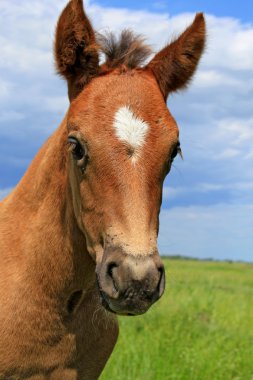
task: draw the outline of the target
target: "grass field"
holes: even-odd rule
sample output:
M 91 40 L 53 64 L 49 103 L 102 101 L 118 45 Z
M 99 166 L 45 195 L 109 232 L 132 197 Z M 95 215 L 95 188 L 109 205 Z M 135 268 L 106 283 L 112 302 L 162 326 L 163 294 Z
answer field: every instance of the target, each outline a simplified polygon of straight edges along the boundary
M 165 295 L 147 314 L 137 317 L 120 317 L 120 336 L 116 347 L 100 379 L 105 380 L 253 380 L 253 265 L 238 263 L 228 263 L 206 262 L 187 260 L 165 260 L 167 283 Z

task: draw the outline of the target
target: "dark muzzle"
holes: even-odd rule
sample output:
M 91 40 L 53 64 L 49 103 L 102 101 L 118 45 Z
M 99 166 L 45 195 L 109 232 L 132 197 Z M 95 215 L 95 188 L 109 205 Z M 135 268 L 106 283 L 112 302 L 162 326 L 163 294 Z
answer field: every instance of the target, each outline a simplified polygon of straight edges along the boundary
M 164 291 L 165 285 L 165 278 L 164 267 L 158 254 L 137 256 L 126 254 L 121 248 L 111 248 L 106 250 L 101 264 L 97 268 L 97 278 L 103 305 L 109 310 L 118 314 L 133 315 L 143 314 L 148 310 L 150 306 L 160 298 Z

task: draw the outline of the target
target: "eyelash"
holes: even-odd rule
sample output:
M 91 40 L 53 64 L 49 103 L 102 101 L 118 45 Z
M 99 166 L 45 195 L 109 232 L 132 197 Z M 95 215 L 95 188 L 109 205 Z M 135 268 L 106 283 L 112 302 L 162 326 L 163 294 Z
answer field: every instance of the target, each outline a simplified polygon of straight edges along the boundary
M 172 163 L 174 159 L 175 159 L 177 155 L 181 155 L 180 156 L 183 160 L 183 156 L 182 151 L 180 146 L 180 142 L 178 142 L 176 147 L 174 149 L 171 156 L 171 163 Z
M 84 171 L 88 162 L 88 157 L 85 149 L 81 143 L 79 142 L 77 138 L 73 137 L 69 136 L 71 137 L 68 137 L 68 142 L 73 159 L 76 161 L 77 166 L 81 168 L 81 169 L 84 174 Z

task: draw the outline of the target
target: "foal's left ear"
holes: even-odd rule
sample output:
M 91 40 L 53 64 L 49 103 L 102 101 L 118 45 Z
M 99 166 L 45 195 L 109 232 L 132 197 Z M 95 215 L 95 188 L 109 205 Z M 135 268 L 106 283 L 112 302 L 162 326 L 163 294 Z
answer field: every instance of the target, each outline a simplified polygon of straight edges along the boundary
M 168 45 L 155 56 L 148 65 L 146 69 L 151 69 L 158 83 L 165 100 L 169 93 L 180 89 L 186 86 L 192 77 L 197 67 L 200 58 L 204 50 L 206 34 L 205 21 L 204 17 L 202 13 L 198 13 L 193 22 L 175 41 Z
M 99 66 L 99 60 L 98 49 L 96 43 L 95 34 L 91 24 L 84 11 L 82 0 L 71 0 L 63 11 L 58 21 L 56 32 L 55 45 L 55 54 L 56 66 L 58 73 L 64 77 L 68 83 L 68 90 L 70 101 L 74 99 L 82 90 L 86 83 L 97 74 Z

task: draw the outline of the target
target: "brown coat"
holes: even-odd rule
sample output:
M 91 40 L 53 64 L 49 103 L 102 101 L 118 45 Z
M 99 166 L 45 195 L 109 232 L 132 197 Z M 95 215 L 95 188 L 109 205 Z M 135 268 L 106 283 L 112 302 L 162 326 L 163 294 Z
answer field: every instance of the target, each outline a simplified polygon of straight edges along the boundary
M 204 47 L 205 37 L 205 22 L 202 14 L 198 14 L 193 23 L 180 37 L 157 54 L 146 67 L 139 67 L 149 52 L 141 39 L 128 32 L 123 33 L 118 44 L 114 38 L 98 42 L 92 27 L 84 12 L 81 0 L 71 0 L 60 17 L 56 31 L 55 54 L 57 70 L 67 80 L 70 107 L 61 125 L 41 149 L 17 187 L 0 205 L 0 380 L 94 380 L 98 378 L 116 343 L 119 330 L 115 314 L 134 315 L 143 313 L 163 295 L 165 280 L 164 269 L 157 250 L 158 223 L 163 182 L 170 169 L 172 161 L 180 150 L 178 126 L 166 106 L 166 99 L 169 93 L 185 86 L 193 75 Z M 103 50 L 107 58 L 103 65 L 99 67 L 99 49 Z

